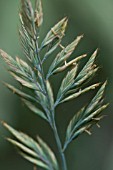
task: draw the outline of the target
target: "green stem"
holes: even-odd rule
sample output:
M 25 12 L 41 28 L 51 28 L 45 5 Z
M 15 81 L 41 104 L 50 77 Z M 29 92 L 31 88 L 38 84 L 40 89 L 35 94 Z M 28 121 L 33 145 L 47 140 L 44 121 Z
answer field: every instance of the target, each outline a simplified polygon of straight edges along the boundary
M 63 154 L 61 142 L 57 131 L 56 124 L 54 118 L 53 119 L 52 126 L 50 121 L 50 126 L 51 124 L 54 134 L 58 149 L 61 159 L 62 165 L 62 170 L 67 170 L 67 167 L 64 152 Z M 39 59 L 39 62 L 41 70 L 42 76 L 42 78 L 44 86 L 48 100 L 48 104 L 49 103 L 49 99 L 47 89 L 45 82 L 45 80 L 42 66 L 40 61 L 40 57 Z M 52 116 L 53 117 L 54 117 L 54 113 L 52 113 L 52 109 L 50 107 Z M 37 45 L 36 46 L 37 48 Z
M 59 154 L 61 158 L 62 166 L 62 170 L 67 170 L 67 168 L 65 156 L 62 149 L 62 146 L 59 135 L 58 134 L 56 125 L 54 117 L 55 113 L 54 115 L 54 110 L 50 105 L 50 109 L 52 117 L 52 118 L 51 122 L 49 122 L 53 130 L 56 142 L 58 148 Z M 43 69 L 40 58 L 39 54 L 38 43 L 36 38 L 35 42 L 36 52 L 38 61 L 39 61 L 40 70 L 42 75 L 42 82 L 43 80 L 44 89 L 46 93 L 49 105 L 50 103 L 50 102 L 47 89 L 46 85 L 45 80 Z M 35 31 L 35 26 L 34 29 Z
M 52 128 L 54 133 L 55 138 L 58 149 L 61 160 L 62 166 L 62 170 L 67 170 L 66 160 L 65 157 L 64 152 L 63 152 L 61 143 L 58 133 L 56 126 L 56 124 L 54 120 L 53 119 L 53 124 Z

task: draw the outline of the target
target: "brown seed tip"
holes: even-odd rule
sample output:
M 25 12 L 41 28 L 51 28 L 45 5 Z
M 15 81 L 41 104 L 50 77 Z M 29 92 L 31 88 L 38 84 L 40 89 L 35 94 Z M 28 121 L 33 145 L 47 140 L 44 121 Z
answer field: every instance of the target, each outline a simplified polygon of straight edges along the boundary
M 86 128 L 85 132 L 89 135 L 92 135 L 92 133 L 88 130 Z
M 8 125 L 2 120 L 0 120 L 1 124 L 4 126 Z

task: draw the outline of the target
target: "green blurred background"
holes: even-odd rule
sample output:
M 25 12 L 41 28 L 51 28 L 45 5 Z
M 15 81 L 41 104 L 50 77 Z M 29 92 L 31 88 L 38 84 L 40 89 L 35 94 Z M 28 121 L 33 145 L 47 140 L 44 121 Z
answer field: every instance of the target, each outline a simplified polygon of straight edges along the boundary
M 98 58 L 98 62 L 101 68 L 95 80 L 100 79 L 98 80 L 104 81 L 106 78 L 108 81 L 108 86 L 106 92 L 106 99 L 110 104 L 109 108 L 103 113 L 109 115 L 104 119 L 100 122 L 101 128 L 94 127 L 92 130 L 93 133 L 91 137 L 85 134 L 80 137 L 70 145 L 66 152 L 66 156 L 68 164 L 69 170 L 113 170 L 113 103 L 112 105 L 113 95 L 112 89 L 113 81 L 113 0 L 47 0 L 43 0 L 44 16 L 44 24 L 42 30 L 42 37 L 45 35 L 49 28 L 55 24 L 59 20 L 64 16 L 68 16 L 69 20 L 69 25 L 67 31 L 67 37 L 65 38 L 64 43 L 71 42 L 77 35 L 84 34 L 84 38 L 79 46 L 75 52 L 75 57 L 78 54 L 86 53 L 91 54 L 98 46 L 100 50 Z M 25 132 L 34 137 L 38 134 L 44 139 L 48 142 L 49 138 L 49 144 L 57 154 L 54 138 L 52 137 L 52 133 L 49 127 L 45 122 L 35 115 L 30 113 L 28 109 L 24 107 L 19 98 L 13 94 L 3 86 L 0 81 L 0 119 L 7 121 L 12 126 Z M 13 56 L 20 56 L 24 58 L 19 42 L 18 31 L 18 25 L 19 0 L 0 0 L 0 47 L 6 51 Z M 28 162 L 20 157 L 12 146 L 8 142 L 4 140 L 4 136 L 11 136 L 2 126 L 0 126 L 0 170 L 29 170 L 33 169 L 32 165 Z M 57 122 L 61 137 L 64 138 L 64 132 L 66 127 L 69 120 L 78 109 L 84 104 L 86 104 L 94 93 L 90 93 L 87 95 L 85 95 L 80 98 L 79 99 L 65 105 L 59 107 L 57 111 Z M 0 80 L 15 84 L 15 81 L 11 78 L 6 70 L 6 66 L 0 58 Z M 53 82 L 56 88 L 59 87 L 55 78 L 54 82 Z

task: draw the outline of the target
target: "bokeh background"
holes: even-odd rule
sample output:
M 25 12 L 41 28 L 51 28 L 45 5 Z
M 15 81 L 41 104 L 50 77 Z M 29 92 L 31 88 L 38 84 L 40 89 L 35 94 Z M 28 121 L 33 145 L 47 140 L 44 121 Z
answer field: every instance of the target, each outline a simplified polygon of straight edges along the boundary
M 43 0 L 44 16 L 44 24 L 42 28 L 42 38 L 44 36 L 51 26 L 52 26 L 64 16 L 68 16 L 69 20 L 69 25 L 67 31 L 67 36 L 64 40 L 64 44 L 67 44 L 73 40 L 77 35 L 84 34 L 84 39 L 82 40 L 73 57 L 83 53 L 87 53 L 90 55 L 97 47 L 100 49 L 98 59 L 98 63 L 101 67 L 100 71 L 94 81 L 103 81 L 106 79 L 108 80 L 108 84 L 106 92 L 106 101 L 110 103 L 109 107 L 104 113 L 107 117 L 102 120 L 100 124 L 101 128 L 94 127 L 92 130 L 93 133 L 91 137 L 86 134 L 81 136 L 75 141 L 70 145 L 66 152 L 66 156 L 68 164 L 69 170 L 113 170 L 113 0 L 47 0 Z M 7 121 L 11 125 L 16 128 L 25 132 L 34 137 L 38 134 L 45 140 L 46 140 L 56 153 L 56 148 L 54 140 L 52 133 L 49 127 L 45 122 L 25 108 L 19 98 L 13 94 L 3 86 L 2 81 L 5 81 L 14 84 L 16 84 L 14 80 L 9 75 L 7 71 L 6 66 L 0 58 L 0 119 Z M 19 22 L 18 21 L 19 4 L 19 0 L 0 0 L 0 47 L 6 51 L 13 56 L 20 56 L 24 58 L 21 47 L 19 42 L 18 31 Z M 33 169 L 32 165 L 28 162 L 20 157 L 12 146 L 8 142 L 4 140 L 4 136 L 10 136 L 10 134 L 0 125 L 0 170 L 29 170 Z M 82 105 L 87 103 L 94 94 L 91 92 L 87 95 L 85 95 L 80 98 L 79 99 L 65 105 L 59 107 L 57 111 L 57 123 L 62 140 L 64 136 L 65 129 L 69 120 L 73 115 Z M 56 79 L 53 82 L 57 90 L 58 86 Z

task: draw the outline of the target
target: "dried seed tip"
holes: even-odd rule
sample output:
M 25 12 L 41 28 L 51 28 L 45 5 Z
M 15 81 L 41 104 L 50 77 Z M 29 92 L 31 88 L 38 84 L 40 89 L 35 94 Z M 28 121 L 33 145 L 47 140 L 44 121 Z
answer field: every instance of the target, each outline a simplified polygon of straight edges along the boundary
M 5 122 L 2 120 L 0 120 L 0 121 L 3 126 Z
M 62 22 L 65 27 L 68 21 L 68 18 L 66 17 L 65 17 L 60 21 Z
M 8 54 L 1 49 L 0 50 L 0 54 L 5 60 L 7 58 Z
M 65 59 L 65 66 L 67 66 L 67 61 Z
M 77 62 L 81 59 L 86 57 L 87 55 L 88 54 L 84 54 L 80 56 L 79 56 L 73 60 L 72 61 L 76 60 L 75 61 Z
M 11 142 L 11 139 L 7 137 L 6 140 L 10 142 Z
M 20 10 L 19 13 L 20 14 L 18 14 L 20 19 L 22 19 L 22 15 Z
M 1 122 L 1 123 L 4 127 L 8 129 L 8 124 L 6 122 L 2 121 Z
M 43 22 L 43 15 L 42 8 L 42 4 L 41 0 L 36 0 L 35 7 L 35 19 L 34 20 L 37 27 L 41 26 Z
M 96 87 L 100 86 L 101 83 L 97 83 L 93 85 L 92 85 L 91 89 L 95 89 Z
M 106 81 L 102 84 L 101 88 L 103 91 L 104 93 L 107 83 L 107 81 Z
M 8 84 L 7 83 L 3 81 L 2 83 L 7 87 L 10 85 Z
M 88 130 L 86 128 L 85 132 L 89 135 L 92 135 L 92 133 Z
M 87 55 L 88 54 L 83 54 L 82 57 L 86 57 Z
M 7 53 L 0 49 L 0 54 L 1 56 L 4 60 L 9 66 L 12 66 L 12 62 L 14 61 L 12 57 L 7 54 Z
M 22 14 L 21 10 L 19 13 L 19 18 L 22 25 L 24 25 Z
M 98 124 L 96 124 L 98 128 L 102 127 L 97 123 Z
M 61 41 L 62 37 L 63 38 L 65 32 L 66 24 L 67 26 L 66 22 L 67 24 L 67 18 L 66 17 L 64 18 L 58 22 L 58 23 L 53 26 L 47 34 L 42 43 L 41 48 L 43 48 L 49 44 L 54 40 L 56 41 L 56 39 Z
M 108 82 L 107 79 L 104 83 L 104 86 L 106 86 Z
M 61 33 L 61 36 L 60 34 L 58 35 L 56 31 L 55 33 L 55 27 L 51 28 L 51 30 L 55 36 L 58 36 L 60 38 L 65 35 L 66 34 L 64 34 L 66 29 L 68 20 L 67 17 L 65 17 L 58 23 L 59 24 L 55 26 L 60 26 L 60 30 L 61 29 L 59 33 Z
M 36 11 L 35 12 L 35 23 L 37 27 L 41 26 L 43 22 L 42 15 L 38 15 L 40 14 Z
M 82 59 L 86 57 L 87 55 L 88 54 L 84 54 L 78 57 L 71 61 L 77 62 Z
M 2 80 L 2 84 L 8 88 L 9 88 L 10 85 L 3 81 Z
M 78 43 L 84 36 L 83 33 L 82 35 L 77 36 Z
M 12 93 L 15 94 L 16 93 L 14 89 L 13 89 L 11 85 L 4 82 L 3 83 L 8 89 L 12 90 Z
M 99 49 L 98 48 L 94 51 L 93 56 L 97 56 Z
M 74 50 L 77 46 L 83 37 L 83 35 L 79 35 L 81 36 L 77 36 L 75 39 L 68 47 L 70 46 L 70 51 L 69 49 L 68 53 Z
M 61 47 L 62 50 L 65 48 L 60 42 L 59 47 Z
M 106 109 L 109 105 L 109 103 L 104 105 L 100 108 L 100 111 L 102 111 Z M 103 117 L 102 115 L 101 120 Z
M 101 118 L 100 117 L 98 118 L 92 118 L 92 120 L 99 121 L 100 121 Z
M 68 21 L 67 17 L 64 18 L 64 23 L 62 27 L 62 29 L 63 35 L 64 35 L 66 27 L 67 27 Z
M 60 67 L 57 68 L 54 73 L 55 74 L 59 73 L 63 71 L 69 67 L 74 65 L 75 67 L 77 64 L 77 62 L 87 56 L 87 54 L 83 54 L 85 55 L 82 55 L 74 59 L 67 63 L 65 59 L 64 64 L 64 65 Z
M 32 23 L 34 19 L 34 11 L 32 7 L 31 1 L 29 0 L 21 0 L 21 7 L 20 11 L 22 16 L 22 20 L 20 17 L 21 23 L 22 25 L 24 23 L 25 26 L 32 35 L 33 32 Z
M 106 109 L 109 105 L 109 104 L 108 102 L 105 106 Z
M 84 36 L 84 34 L 82 34 L 77 37 L 79 37 L 83 38 Z

